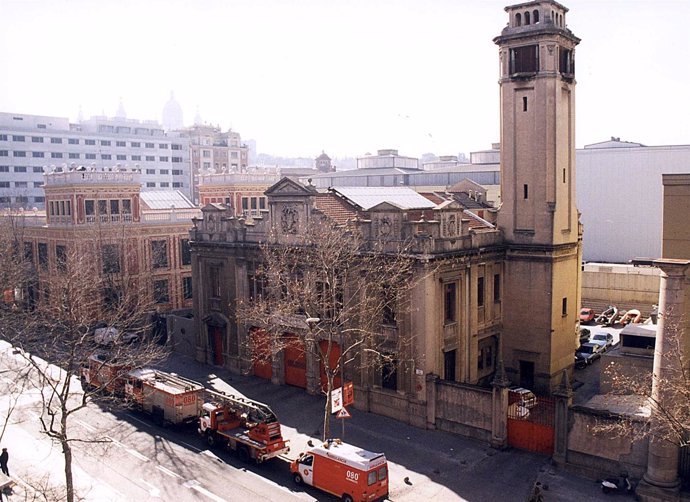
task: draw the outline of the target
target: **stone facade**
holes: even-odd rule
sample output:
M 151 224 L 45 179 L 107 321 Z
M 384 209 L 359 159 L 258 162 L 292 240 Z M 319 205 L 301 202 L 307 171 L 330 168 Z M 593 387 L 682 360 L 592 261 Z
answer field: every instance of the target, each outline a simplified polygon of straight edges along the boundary
M 497 362 L 501 332 L 503 264 L 504 256 L 499 232 L 488 223 L 476 227 L 476 218 L 454 201 L 448 201 L 424 210 L 408 210 L 384 203 L 365 211 L 352 205 L 353 222 L 362 233 L 366 242 L 376 243 L 385 238 L 395 242 L 407 239 L 415 243 L 411 252 L 415 262 L 413 284 L 409 300 L 413 307 L 392 325 L 381 326 L 381 334 L 410 341 L 409 352 L 399 365 L 394 389 L 383 388 L 380 375 L 368 372 L 352 376 L 359 391 L 357 405 L 401 418 L 409 414 L 408 407 L 419 403 L 416 415 L 421 425 L 425 423 L 426 375 L 435 373 L 445 380 L 474 384 L 489 381 Z M 190 236 L 194 251 L 195 305 L 197 328 L 197 359 L 223 365 L 235 371 L 257 371 L 246 348 L 250 330 L 235 318 L 233 308 L 237 301 L 251 297 L 252 276 L 261 257 L 260 244 L 265 242 L 272 227 L 279 227 L 284 242 L 299 242 L 311 218 L 322 218 L 329 207 L 322 198 L 338 198 L 336 193 L 320 194 L 314 189 L 285 178 L 266 191 L 268 210 L 265 218 L 247 219 L 235 217 L 231 209 L 223 204 L 211 204 L 202 208 L 203 219 L 197 220 Z M 318 392 L 318 361 L 315 353 L 306 353 L 307 390 Z M 268 377 L 279 384 L 285 381 L 284 353 L 275 354 Z M 390 396 L 387 402 L 382 395 Z

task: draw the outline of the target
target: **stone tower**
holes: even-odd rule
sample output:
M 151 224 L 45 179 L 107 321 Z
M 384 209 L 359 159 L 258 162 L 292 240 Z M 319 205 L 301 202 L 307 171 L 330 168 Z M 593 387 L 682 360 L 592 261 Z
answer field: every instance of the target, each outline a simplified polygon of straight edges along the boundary
M 494 41 L 499 46 L 501 113 L 501 203 L 498 220 L 506 241 L 504 329 L 502 355 L 508 377 L 515 383 L 547 393 L 557 385 L 563 369 L 571 371 L 573 366 L 580 295 L 581 234 L 575 196 L 575 70 L 574 48 L 580 41 L 566 26 L 567 8 L 553 0 L 538 0 L 506 7 L 508 24 Z

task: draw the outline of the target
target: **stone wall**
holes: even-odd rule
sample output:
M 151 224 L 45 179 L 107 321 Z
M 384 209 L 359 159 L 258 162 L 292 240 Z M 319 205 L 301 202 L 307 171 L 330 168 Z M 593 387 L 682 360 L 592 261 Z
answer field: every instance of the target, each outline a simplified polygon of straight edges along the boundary
M 582 299 L 593 300 L 607 304 L 612 304 L 627 308 L 637 307 L 642 309 L 643 314 L 647 313 L 651 306 L 658 303 L 660 282 L 659 270 L 655 268 L 643 268 L 620 264 L 588 263 L 584 265 L 582 277 Z
M 598 432 L 602 426 L 610 425 L 619 419 L 605 411 L 591 409 L 581 406 L 572 406 L 570 410 L 568 440 L 567 463 L 568 467 L 592 479 L 596 479 L 610 475 L 617 475 L 624 471 L 632 478 L 639 479 L 644 474 L 647 462 L 648 440 L 639 436 L 640 428 L 644 426 L 644 422 L 639 422 L 634 426 L 635 431 L 624 434 L 615 434 L 611 432 Z
M 406 395 L 381 389 L 372 389 L 367 392 L 357 389 L 355 393 L 356 398 L 355 403 L 356 408 L 365 410 L 380 415 L 386 416 L 414 426 L 424 428 L 426 423 L 425 417 L 426 407 L 424 403 L 415 402 Z M 365 397 L 365 400 L 360 399 L 359 396 Z
M 194 318 L 190 311 L 177 311 L 166 316 L 168 340 L 168 342 L 173 351 L 186 355 L 190 357 L 195 357 L 196 353 L 196 331 Z
M 436 398 L 435 425 L 438 429 L 490 442 L 492 426 L 492 394 L 491 390 L 453 382 L 438 380 L 436 384 Z

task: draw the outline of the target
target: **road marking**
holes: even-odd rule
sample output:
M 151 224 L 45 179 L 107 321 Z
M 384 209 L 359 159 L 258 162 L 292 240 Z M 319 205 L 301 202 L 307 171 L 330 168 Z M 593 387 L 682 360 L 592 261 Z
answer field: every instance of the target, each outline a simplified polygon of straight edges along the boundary
M 107 435 L 103 437 L 108 440 L 113 444 L 119 447 L 120 447 L 124 448 L 126 446 L 124 444 Z
M 146 462 L 150 459 L 144 455 L 133 449 L 126 449 L 125 451 L 130 454 L 139 459 Z
M 284 486 L 278 484 L 255 473 L 251 471 L 244 469 L 243 470 L 244 472 L 274 487 L 276 487 L 291 494 L 293 494 L 293 492 L 289 489 Z
M 179 441 L 179 443 L 185 446 L 198 452 L 202 452 L 203 451 L 199 448 L 193 445 L 187 443 L 183 441 Z
M 77 419 L 74 421 L 86 429 L 92 432 L 96 432 L 97 430 L 96 428 L 89 424 L 81 420 Z
M 171 477 L 177 478 L 178 479 L 182 479 L 182 476 L 170 470 L 163 466 L 159 465 L 155 467 L 163 473 Z
M 190 488 L 195 490 L 213 500 L 217 502 L 227 502 L 226 500 L 218 496 L 213 493 L 202 487 L 198 481 L 194 480 L 190 480 L 182 484 L 187 488 Z
M 150 428 L 153 426 L 149 423 L 134 416 L 134 415 L 127 413 L 126 415 L 132 419 Z
M 141 478 L 140 477 L 140 481 L 149 487 L 149 494 L 153 497 L 160 497 L 160 489 L 145 480 Z
M 128 448 L 127 446 L 111 437 L 106 435 L 107 436 L 103 436 L 113 444 L 124 449 L 128 453 L 133 456 L 141 460 L 146 462 L 150 460 L 149 458 L 137 451 L 133 449 Z

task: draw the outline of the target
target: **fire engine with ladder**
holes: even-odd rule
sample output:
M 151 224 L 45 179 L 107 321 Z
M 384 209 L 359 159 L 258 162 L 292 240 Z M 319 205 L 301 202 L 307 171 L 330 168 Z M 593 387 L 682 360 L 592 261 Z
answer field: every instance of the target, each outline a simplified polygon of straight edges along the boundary
M 195 422 L 200 415 L 203 402 L 205 389 L 201 384 L 174 374 L 147 368 L 131 370 L 125 377 L 124 392 L 125 398 L 134 404 L 136 408 L 152 416 L 153 421 L 161 425 L 176 425 Z
M 213 391 L 206 389 L 206 402 L 202 405 L 203 413 L 199 420 L 199 433 L 205 436 L 207 443 L 211 446 L 222 445 L 236 452 L 239 458 L 246 462 L 253 460 L 258 464 L 280 455 L 285 454 L 289 451 L 288 440 L 283 439 L 280 424 L 275 414 L 268 405 L 242 397 Z

